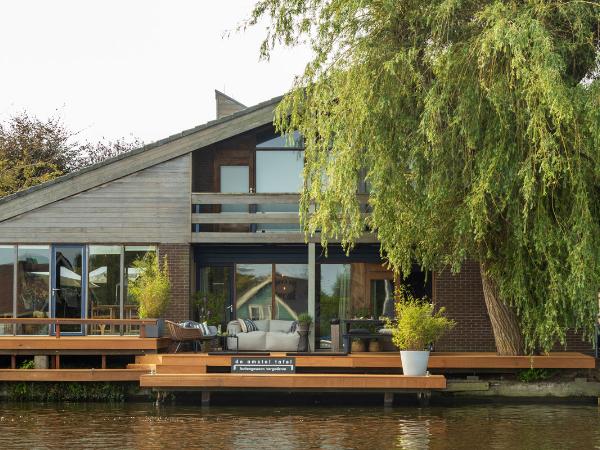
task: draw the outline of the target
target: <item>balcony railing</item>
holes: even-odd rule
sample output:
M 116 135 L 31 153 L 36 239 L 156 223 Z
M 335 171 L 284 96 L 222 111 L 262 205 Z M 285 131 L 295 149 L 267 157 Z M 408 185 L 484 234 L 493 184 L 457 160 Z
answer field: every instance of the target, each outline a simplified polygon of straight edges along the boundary
M 301 196 L 296 193 L 275 193 L 271 194 L 237 193 L 192 193 L 191 200 L 193 211 L 201 210 L 203 212 L 193 212 L 191 218 L 193 232 L 192 237 L 192 242 L 199 243 L 305 243 L 306 235 L 299 229 L 299 213 L 295 211 L 260 211 L 261 206 L 268 205 L 278 206 L 291 205 L 298 205 Z M 234 205 L 238 207 L 246 207 L 248 211 L 222 212 L 223 205 Z M 373 234 L 367 233 L 360 241 L 369 242 L 377 242 Z M 359 200 L 365 206 L 368 200 L 368 195 L 358 194 Z M 311 237 L 308 241 L 319 242 L 320 237 L 316 235 Z

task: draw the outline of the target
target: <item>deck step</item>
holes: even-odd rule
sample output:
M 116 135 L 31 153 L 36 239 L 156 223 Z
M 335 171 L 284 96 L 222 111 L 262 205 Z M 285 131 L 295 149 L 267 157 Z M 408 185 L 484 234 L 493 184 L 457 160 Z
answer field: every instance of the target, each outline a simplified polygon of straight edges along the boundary
M 226 390 L 239 388 L 254 389 L 271 389 L 282 390 L 286 389 L 324 391 L 361 390 L 365 391 L 374 390 L 417 390 L 442 389 L 446 388 L 446 378 L 441 375 L 421 376 L 354 374 L 228 374 L 166 374 L 144 375 L 140 377 L 140 387 L 178 389 L 195 389 Z
M 183 365 L 175 364 L 177 365 L 165 364 L 159 364 L 155 366 L 155 370 L 157 374 L 202 374 L 206 373 L 206 365 Z
M 129 369 L 137 369 L 150 371 L 152 370 L 156 370 L 156 364 L 149 364 L 129 363 L 131 364 L 127 364 L 126 368 Z
M 168 356 L 168 354 L 150 354 L 146 355 L 140 355 L 135 357 L 135 363 L 138 364 L 158 364 L 162 363 L 163 356 Z

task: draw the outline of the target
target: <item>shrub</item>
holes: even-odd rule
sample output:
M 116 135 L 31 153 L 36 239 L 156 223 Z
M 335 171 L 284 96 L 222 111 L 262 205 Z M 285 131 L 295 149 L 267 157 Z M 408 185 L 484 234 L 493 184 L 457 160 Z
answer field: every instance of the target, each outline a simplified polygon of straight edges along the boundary
M 195 305 L 197 306 L 198 310 L 199 321 L 202 322 L 206 321 L 208 325 L 212 325 L 217 326 L 223 324 L 225 315 L 225 296 L 220 293 L 206 293 L 198 290 L 193 296 Z
M 386 318 L 386 327 L 393 329 L 392 338 L 392 342 L 401 350 L 422 350 L 426 349 L 427 345 L 433 343 L 438 339 L 447 331 L 456 326 L 454 321 L 444 317 L 445 308 L 441 308 L 437 311 L 434 311 L 434 305 L 428 302 L 426 299 L 420 300 L 415 299 L 407 290 L 400 288 L 397 292 L 397 300 L 395 306 L 396 322 Z
M 133 266 L 139 270 L 139 274 L 136 279 L 129 283 L 128 290 L 132 297 L 139 305 L 139 318 L 158 318 L 164 313 L 169 303 L 171 287 L 169 276 L 168 262 L 166 257 L 164 257 L 162 267 L 159 267 L 157 255 L 153 252 L 149 252 L 143 257 L 133 262 Z

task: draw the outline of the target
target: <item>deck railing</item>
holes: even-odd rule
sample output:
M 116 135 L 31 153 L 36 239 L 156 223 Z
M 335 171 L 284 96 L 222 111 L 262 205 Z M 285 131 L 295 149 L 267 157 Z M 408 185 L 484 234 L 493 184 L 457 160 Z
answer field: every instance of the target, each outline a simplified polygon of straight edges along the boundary
M 293 193 L 191 193 L 192 212 L 191 220 L 193 229 L 192 242 L 201 243 L 249 243 L 253 242 L 276 243 L 305 243 L 306 235 L 299 229 L 299 213 L 295 211 L 260 211 L 262 205 L 283 205 L 298 206 L 301 194 Z M 245 206 L 247 210 L 234 212 L 222 211 L 224 205 Z M 368 195 L 358 193 L 357 197 L 362 205 L 367 205 Z M 366 234 L 363 241 L 374 242 L 374 237 Z M 319 236 L 314 236 L 311 240 L 319 242 Z M 275 225 L 272 228 L 260 225 Z
M 97 325 L 116 326 L 120 325 L 131 326 L 140 326 L 140 331 L 139 338 L 146 338 L 146 325 L 156 325 L 158 319 L 93 319 L 71 318 L 0 318 L 0 324 L 29 325 L 49 325 L 49 334 L 54 333 L 56 338 L 61 338 L 61 325 Z M 13 335 L 16 335 L 16 330 L 13 328 Z

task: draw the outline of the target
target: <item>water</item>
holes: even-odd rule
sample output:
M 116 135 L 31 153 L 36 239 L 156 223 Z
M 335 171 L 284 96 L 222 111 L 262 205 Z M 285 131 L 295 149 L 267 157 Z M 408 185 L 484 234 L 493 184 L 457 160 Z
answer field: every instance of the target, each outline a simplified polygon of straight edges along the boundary
M 76 449 L 85 448 L 120 449 L 154 448 L 247 449 L 392 449 L 600 449 L 600 408 L 594 405 L 478 405 L 422 408 L 414 407 L 396 407 L 390 410 L 379 407 L 214 407 L 206 408 L 174 405 L 157 408 L 150 404 L 22 404 L 0 403 L 0 449 L 25 448 L 31 449 L 56 448 Z

